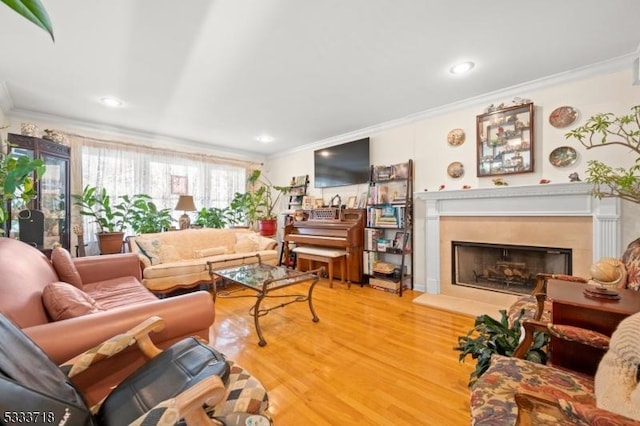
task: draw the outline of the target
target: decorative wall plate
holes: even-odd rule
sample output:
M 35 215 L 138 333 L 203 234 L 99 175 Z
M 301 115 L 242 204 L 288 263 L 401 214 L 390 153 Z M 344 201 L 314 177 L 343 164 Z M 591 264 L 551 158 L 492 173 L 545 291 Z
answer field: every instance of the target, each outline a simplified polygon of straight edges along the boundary
M 577 159 L 577 153 L 575 149 L 571 147 L 567 146 L 563 146 L 555 149 L 550 153 L 549 157 L 549 161 L 553 166 L 560 167 L 566 167 L 571 165 L 575 163 Z
M 458 128 L 450 131 L 447 136 L 448 143 L 453 146 L 458 146 L 463 144 L 465 140 L 465 134 L 463 129 Z
M 549 117 L 549 121 L 552 126 L 556 128 L 562 128 L 566 127 L 570 125 L 576 120 L 578 113 L 576 109 L 570 106 L 561 106 L 552 111 Z
M 450 177 L 454 178 L 458 178 L 464 175 L 464 167 L 462 163 L 460 162 L 451 162 L 447 168 L 447 172 Z

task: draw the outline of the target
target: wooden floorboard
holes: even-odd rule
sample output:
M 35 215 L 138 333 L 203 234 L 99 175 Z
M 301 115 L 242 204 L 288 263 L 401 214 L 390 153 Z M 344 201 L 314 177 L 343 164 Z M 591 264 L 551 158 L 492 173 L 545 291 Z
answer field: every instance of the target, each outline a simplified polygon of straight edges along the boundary
M 403 297 L 356 285 L 349 288 L 336 281 L 332 290 L 324 279 L 315 287 L 313 300 L 320 322 L 313 323 L 307 303 L 296 303 L 273 311 L 261 318 L 262 329 L 268 344 L 261 348 L 248 310 L 253 298 L 218 299 L 216 303 L 216 320 L 211 333 L 212 345 L 255 375 L 267 387 L 271 406 L 269 411 L 276 425 L 347 425 L 351 424 L 418 425 L 469 425 L 469 392 L 467 384 L 474 362 L 458 363 L 458 352 L 453 350 L 457 336 L 464 334 L 473 326 L 473 318 L 414 304 L 411 300 L 420 293 L 407 291 Z M 281 302 L 269 301 L 267 305 L 272 306 Z

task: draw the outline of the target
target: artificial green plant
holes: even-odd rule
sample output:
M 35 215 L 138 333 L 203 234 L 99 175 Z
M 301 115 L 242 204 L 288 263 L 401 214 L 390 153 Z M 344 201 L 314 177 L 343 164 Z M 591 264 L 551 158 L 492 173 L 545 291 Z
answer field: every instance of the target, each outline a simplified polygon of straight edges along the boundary
M 603 113 L 597 114 L 587 119 L 585 124 L 572 130 L 565 134 L 566 139 L 572 138 L 576 139 L 587 149 L 616 145 L 627 147 L 638 155 L 633 165 L 628 168 L 610 166 L 599 160 L 589 160 L 586 181 L 593 184 L 593 195 L 598 198 L 607 197 L 616 197 L 636 203 L 640 203 L 640 105 L 632 106 L 630 114 L 617 116 L 612 113 Z

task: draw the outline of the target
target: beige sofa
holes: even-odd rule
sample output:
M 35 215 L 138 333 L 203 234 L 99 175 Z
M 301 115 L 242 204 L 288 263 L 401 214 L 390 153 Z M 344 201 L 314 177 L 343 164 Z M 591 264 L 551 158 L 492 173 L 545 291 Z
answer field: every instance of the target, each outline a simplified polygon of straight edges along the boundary
M 219 229 L 203 228 L 140 235 L 128 238 L 129 250 L 138 255 L 143 266 L 142 282 L 148 289 L 157 294 L 164 294 L 180 288 L 190 287 L 210 282 L 207 261 L 221 261 L 220 267 L 231 266 L 251 262 L 255 259 L 242 259 L 253 254 L 260 254 L 262 261 L 271 264 L 277 264 L 277 240 L 264 237 L 247 229 Z

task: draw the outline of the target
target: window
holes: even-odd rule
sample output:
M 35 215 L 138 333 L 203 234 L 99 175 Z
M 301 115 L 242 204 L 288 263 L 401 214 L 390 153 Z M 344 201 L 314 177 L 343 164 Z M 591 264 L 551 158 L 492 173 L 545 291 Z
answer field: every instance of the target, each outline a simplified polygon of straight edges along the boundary
M 246 188 L 247 169 L 245 165 L 237 164 L 203 156 L 180 155 L 174 152 L 133 147 L 127 145 L 83 142 L 80 150 L 82 161 L 82 187 L 89 185 L 105 188 L 109 194 L 115 197 L 144 193 L 150 195 L 159 208 L 175 208 L 179 195 L 171 192 L 172 176 L 186 176 L 187 193 L 193 196 L 197 208 L 208 207 L 227 207 L 235 192 L 244 192 Z M 95 225 L 85 222 L 85 235 L 92 239 Z M 175 211 L 173 215 L 176 219 L 183 213 Z

